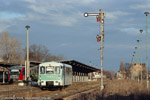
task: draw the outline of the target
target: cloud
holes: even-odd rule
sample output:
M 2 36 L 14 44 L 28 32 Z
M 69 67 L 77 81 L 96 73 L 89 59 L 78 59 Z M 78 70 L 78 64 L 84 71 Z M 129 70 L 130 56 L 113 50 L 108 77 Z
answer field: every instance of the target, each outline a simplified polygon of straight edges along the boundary
M 116 45 L 111 44 L 107 44 L 106 43 L 105 48 L 109 49 L 118 50 L 123 49 L 124 50 L 129 49 L 133 49 L 134 46 L 130 44 L 114 44 Z
M 37 13 L 45 14 L 49 12 L 48 11 L 45 7 L 40 7 L 35 5 L 31 5 L 27 8 L 29 8 L 36 12 Z
M 73 1 L 72 3 L 68 1 L 67 2 L 57 1 L 59 2 L 53 1 L 47 1 L 47 2 L 39 0 L 35 0 L 34 2 L 31 2 L 27 0 L 23 0 L 26 2 L 27 2 L 31 3 L 26 7 L 31 10 L 30 11 L 30 13 L 29 11 L 26 15 L 26 20 L 30 20 L 34 21 L 38 20 L 38 22 L 54 25 L 61 26 L 71 26 L 77 23 L 79 17 L 76 15 L 79 15 L 80 12 L 78 11 L 72 11 L 74 10 L 73 5 L 72 7 Z M 92 1 L 94 0 L 89 0 Z M 85 0 L 84 2 L 86 2 Z M 83 15 L 82 13 L 81 15 Z M 38 17 L 39 16 L 41 17 Z
M 5 31 L 12 26 L 16 25 L 18 19 L 22 18 L 25 16 L 22 14 L 14 12 L 2 11 L 0 13 L 0 32 Z
M 10 25 L 6 24 L 1 24 L 0 27 L 0 32 L 8 30 L 6 29 L 10 27 Z
M 10 12 L 0 12 L 0 18 L 3 19 L 12 19 L 16 18 L 23 17 L 23 15 L 18 13 Z
M 36 3 L 38 1 L 36 0 L 21 0 L 28 3 Z
M 5 10 L 9 9 L 13 7 L 13 9 L 11 17 L 13 18 L 17 18 L 18 21 L 35 21 L 41 23 L 49 24 L 50 25 L 61 26 L 70 27 L 74 25 L 75 25 L 81 21 L 80 19 L 83 17 L 83 12 L 77 7 L 84 7 L 89 5 L 90 4 L 95 2 L 97 0 L 67 0 L 63 1 L 57 0 L 43 0 L 45 1 L 39 0 L 16 0 L 15 2 L 17 2 L 17 8 L 20 3 L 24 4 L 21 8 L 20 10 L 24 10 L 23 13 L 24 15 L 17 13 L 18 11 L 16 8 L 15 10 L 13 6 L 14 4 L 15 6 L 14 2 L 9 3 L 9 8 L 5 9 Z M 21 11 L 19 11 L 19 12 L 23 12 Z M 9 16 L 8 18 L 10 18 Z M 5 2 L 4 3 L 5 5 Z
M 10 27 L 14 25 L 15 24 L 16 24 L 13 20 L 9 19 L 0 19 L 0 32 L 5 31 Z
M 122 16 L 126 16 L 131 14 L 127 12 L 118 11 L 114 11 L 116 12 L 108 12 L 107 14 L 107 18 L 113 20 L 115 20 Z
M 2 16 L 0 16 L 0 31 L 7 30 L 11 33 L 24 33 L 17 37 L 21 38 L 21 40 L 26 41 L 24 37 L 25 37 L 25 30 L 24 26 L 28 24 L 32 27 L 30 36 L 32 40 L 31 43 L 38 43 L 43 44 L 50 48 L 55 54 L 60 53 L 70 58 L 75 58 L 80 59 L 81 62 L 85 60 L 85 58 L 89 59 L 93 59 L 95 56 L 99 59 L 98 55 L 100 54 L 98 50 L 100 43 L 96 44 L 95 36 L 98 32 L 99 35 L 99 23 L 96 23 L 96 18 L 92 17 L 84 18 L 83 15 L 84 12 L 99 12 L 100 7 L 107 14 L 105 20 L 105 37 L 104 46 L 105 56 L 110 56 L 109 52 L 116 52 L 112 54 L 118 54 L 124 53 L 125 57 L 129 52 L 130 50 L 134 50 L 135 45 L 135 38 L 140 38 L 139 31 L 139 27 L 144 29 L 145 21 L 145 17 L 143 13 L 140 9 L 150 8 L 148 4 L 144 4 L 145 1 L 137 0 L 123 0 L 125 1 L 119 0 L 77 0 L 0 0 L 1 6 L 0 11 L 7 12 Z M 119 60 L 117 61 L 112 60 L 109 64 L 113 64 L 117 65 Z M 49 41 L 38 41 L 42 37 Z M 62 38 L 57 39 L 58 35 Z M 121 55 L 116 55 L 112 57 L 115 58 L 115 56 L 119 56 Z M 145 42 L 143 39 L 143 45 Z M 115 65 L 110 65 L 113 66 Z
M 68 47 L 72 45 L 71 43 L 64 43 L 60 44 L 60 47 Z
M 125 33 L 129 35 L 139 35 L 140 33 L 139 34 L 139 29 L 135 28 L 124 28 L 120 29 L 120 31 Z
M 138 4 L 129 6 L 130 9 L 138 10 L 145 9 L 149 9 L 150 7 L 149 3 L 145 3 L 147 4 Z

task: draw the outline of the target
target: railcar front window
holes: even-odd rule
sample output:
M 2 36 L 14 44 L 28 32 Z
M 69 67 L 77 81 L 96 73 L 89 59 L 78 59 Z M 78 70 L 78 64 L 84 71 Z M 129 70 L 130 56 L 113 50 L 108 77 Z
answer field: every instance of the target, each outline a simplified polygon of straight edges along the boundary
M 54 67 L 46 67 L 46 74 L 54 74 Z
M 59 67 L 55 67 L 55 72 L 56 74 L 60 74 L 60 68 Z
M 10 75 L 19 75 L 19 72 L 11 72 Z
M 45 74 L 45 67 L 40 67 L 40 74 Z

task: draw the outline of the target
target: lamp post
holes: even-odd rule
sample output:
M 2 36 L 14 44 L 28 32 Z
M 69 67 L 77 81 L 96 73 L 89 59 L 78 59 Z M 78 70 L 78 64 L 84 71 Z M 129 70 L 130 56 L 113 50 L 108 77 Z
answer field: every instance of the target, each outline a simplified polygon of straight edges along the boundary
M 133 58 L 132 56 L 131 65 L 131 80 L 133 80 Z
M 135 81 L 137 79 L 138 73 L 137 75 L 136 71 L 137 73 L 136 68 L 137 56 L 137 47 L 135 47 L 135 52 L 136 50 L 135 55 L 135 76 L 136 74 Z
M 134 55 L 133 53 L 132 64 L 132 80 L 134 80 L 134 67 L 133 69 L 134 63 Z
M 138 57 L 137 62 L 139 62 L 139 40 L 137 40 L 138 46 L 138 56 L 137 59 Z M 139 82 L 139 63 L 138 65 L 138 84 Z
M 28 82 L 29 78 L 29 71 L 30 73 L 29 66 L 29 30 L 30 26 L 28 25 L 24 27 L 27 29 L 27 61 L 26 65 L 27 69 L 27 78 L 26 78 Z
M 146 12 L 144 13 L 146 16 L 146 67 L 147 79 L 146 77 L 147 81 L 147 90 L 149 88 L 149 84 L 148 75 L 148 40 L 147 27 L 147 17 L 149 13 L 150 12 Z
M 133 57 L 133 80 L 135 80 L 135 74 L 134 76 L 135 72 L 134 70 L 136 69 L 134 69 L 135 57 L 136 53 L 135 55 L 136 52 L 134 52 Z
M 141 36 L 141 85 L 142 83 L 142 34 L 143 30 L 142 29 L 140 30 Z
M 98 39 L 99 42 L 101 39 L 101 48 L 100 46 L 101 52 L 101 86 L 100 87 L 102 91 L 104 89 L 103 82 L 103 46 L 104 32 L 104 19 L 106 15 L 106 13 L 102 13 L 102 12 L 101 8 L 99 11 L 101 12 L 97 13 L 84 13 L 84 17 L 92 16 L 96 16 L 98 22 L 99 20 L 101 25 L 100 28 L 101 36 L 98 36 L 99 41 Z

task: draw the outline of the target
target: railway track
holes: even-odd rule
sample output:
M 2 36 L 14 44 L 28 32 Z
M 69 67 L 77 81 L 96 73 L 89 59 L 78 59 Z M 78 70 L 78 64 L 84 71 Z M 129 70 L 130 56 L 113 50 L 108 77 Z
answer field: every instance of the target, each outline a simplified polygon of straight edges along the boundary
M 61 96 L 58 97 L 53 99 L 54 100 L 69 100 L 75 97 L 77 97 L 82 94 L 84 93 L 88 93 L 93 91 L 96 90 L 101 89 L 97 86 L 90 88 L 84 90 L 78 91 L 68 94 Z
M 98 88 L 99 86 L 99 82 L 83 82 L 79 83 L 73 83 L 73 85 L 65 88 L 66 89 L 58 90 L 60 89 L 52 90 L 41 90 L 40 88 L 34 87 L 26 87 L 20 88 L 22 87 L 16 87 L 17 90 L 13 89 L 15 88 L 10 88 L 9 92 L 6 87 L 6 89 L 2 89 L 0 92 L 0 97 L 15 97 L 28 98 L 26 97 L 34 98 L 34 97 L 39 99 L 42 98 L 47 98 L 51 100 L 51 99 L 54 100 L 67 98 L 71 96 L 80 94 L 84 92 L 91 91 Z

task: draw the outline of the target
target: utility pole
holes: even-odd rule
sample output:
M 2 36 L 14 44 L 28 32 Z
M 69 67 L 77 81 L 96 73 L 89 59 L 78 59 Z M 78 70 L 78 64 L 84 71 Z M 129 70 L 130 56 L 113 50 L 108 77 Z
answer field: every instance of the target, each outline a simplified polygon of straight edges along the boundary
M 141 42 L 140 40 L 141 44 L 141 85 L 142 83 L 142 34 L 143 30 L 140 30 L 141 36 Z
M 147 79 L 147 90 L 149 87 L 149 81 L 148 76 L 149 78 L 148 71 L 148 40 L 147 27 L 147 17 L 149 13 L 150 12 L 146 12 L 144 13 L 146 16 L 146 67 Z
M 102 91 L 104 89 L 103 80 L 103 48 L 104 34 L 104 18 L 106 17 L 106 13 L 102 13 L 102 12 L 101 8 L 99 11 L 101 12 L 97 13 L 84 13 L 85 18 L 86 17 L 91 16 L 96 16 L 98 22 L 99 20 L 100 22 L 100 26 L 101 24 L 100 29 L 101 36 L 97 35 L 97 40 L 98 38 L 100 42 L 101 39 L 101 48 L 100 46 L 101 52 L 101 83 L 100 87 Z
M 27 71 L 27 78 L 26 78 L 28 82 L 30 76 L 29 75 L 30 70 L 29 65 L 29 30 L 30 26 L 28 25 L 24 27 L 27 28 L 27 65 L 26 63 Z

